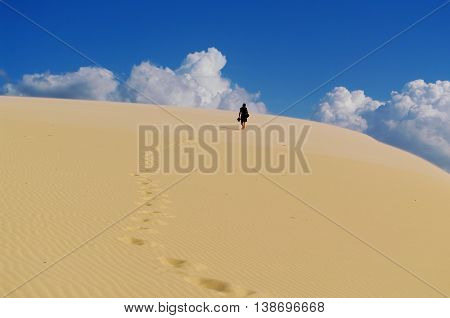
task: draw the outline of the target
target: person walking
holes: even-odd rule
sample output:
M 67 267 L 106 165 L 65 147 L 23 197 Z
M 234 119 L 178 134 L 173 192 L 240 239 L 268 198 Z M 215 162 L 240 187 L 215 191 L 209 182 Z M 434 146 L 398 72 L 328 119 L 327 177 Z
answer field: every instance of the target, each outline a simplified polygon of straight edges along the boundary
M 246 127 L 247 120 L 249 116 L 248 110 L 245 103 L 244 103 L 240 109 L 238 117 L 238 121 L 240 121 L 241 125 L 241 129 L 245 129 Z

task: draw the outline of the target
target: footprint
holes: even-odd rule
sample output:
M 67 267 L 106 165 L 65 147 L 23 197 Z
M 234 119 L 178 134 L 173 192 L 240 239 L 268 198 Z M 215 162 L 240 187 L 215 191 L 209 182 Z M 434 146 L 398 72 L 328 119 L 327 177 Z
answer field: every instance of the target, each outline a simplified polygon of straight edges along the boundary
M 156 230 L 146 226 L 130 226 L 125 228 L 128 231 L 145 231 L 146 233 L 155 234 L 159 234 L 159 231 Z
M 256 292 L 249 290 L 239 287 L 233 287 L 230 283 L 220 280 L 210 278 L 198 277 L 189 276 L 185 278 L 189 282 L 199 287 L 200 287 L 218 292 L 227 296 L 238 297 L 247 297 L 254 294 Z
M 162 220 L 156 219 L 145 218 L 143 219 L 133 218 L 133 221 L 138 222 L 143 222 L 143 224 L 148 225 L 163 226 L 167 226 L 168 224 L 168 223 Z
M 145 241 L 143 239 L 132 237 L 121 237 L 117 239 L 121 240 L 123 242 L 135 245 L 141 246 L 145 244 Z
M 207 278 L 190 278 L 189 280 L 197 284 L 198 286 L 209 289 L 224 293 L 229 293 L 233 290 L 231 290 L 231 286 L 229 283 L 219 280 Z
M 146 210 L 142 211 L 138 211 L 137 213 L 142 215 L 146 215 L 152 217 L 156 217 L 171 218 L 175 218 L 175 216 L 170 214 L 165 213 L 160 211 L 149 211 Z
M 178 269 L 186 267 L 187 263 L 188 264 L 187 260 L 173 258 L 167 257 L 159 257 L 159 259 L 162 264 L 170 266 Z

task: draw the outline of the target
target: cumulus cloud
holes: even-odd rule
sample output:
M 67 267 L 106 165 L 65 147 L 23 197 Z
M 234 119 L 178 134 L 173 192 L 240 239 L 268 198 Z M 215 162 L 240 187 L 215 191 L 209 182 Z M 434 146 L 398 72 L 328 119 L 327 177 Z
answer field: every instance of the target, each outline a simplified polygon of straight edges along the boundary
M 317 118 L 324 122 L 355 130 L 360 131 L 365 131 L 368 127 L 367 121 L 364 116 L 380 107 L 383 103 L 372 99 L 369 97 L 365 96 L 364 91 L 360 90 L 350 91 L 344 87 L 335 87 L 332 91 L 327 93 L 325 97 L 320 104 L 316 113 Z
M 5 94 L 10 95 L 33 96 L 106 100 L 116 100 L 167 105 L 173 105 L 236 110 L 245 102 L 251 111 L 264 113 L 266 109 L 265 104 L 259 100 L 259 93 L 252 94 L 222 76 L 221 72 L 227 61 L 225 56 L 215 48 L 210 48 L 206 51 L 195 52 L 187 55 L 180 67 L 174 70 L 166 67 L 159 67 L 147 61 L 134 66 L 129 77 L 124 84 L 120 84 L 112 73 L 106 69 L 95 67 L 81 67 L 78 71 L 59 75 L 49 73 L 33 74 L 24 75 L 18 83 L 14 84 L 9 83 L 4 86 Z
M 227 109 L 235 110 L 239 108 L 243 102 L 246 102 L 250 110 L 256 112 L 266 112 L 265 104 L 259 101 L 259 94 L 251 94 L 237 85 L 232 85 L 231 81 L 222 76 L 221 71 L 226 64 L 226 58 L 221 52 L 214 48 L 209 48 L 208 50 L 189 54 L 177 70 L 155 66 L 147 61 L 133 67 L 127 83 L 128 94 L 133 102 L 150 102 L 162 104 L 191 106 L 195 107 Z
M 82 67 L 77 71 L 59 75 L 55 75 L 50 73 L 30 74 L 23 75 L 22 79 L 16 84 L 7 83 L 4 88 L 6 95 L 31 96 L 65 98 L 87 99 L 102 100 L 115 100 L 119 99 L 117 91 L 119 83 L 115 79 L 113 74 L 109 71 L 105 69 L 96 67 Z
M 344 88 L 336 88 L 325 97 L 318 107 L 315 117 L 321 121 L 364 132 L 382 141 L 416 154 L 425 158 L 450 172 L 450 81 L 437 81 L 433 83 L 427 83 L 422 80 L 416 80 L 405 84 L 401 92 L 393 91 L 389 100 L 384 103 L 370 99 L 366 103 L 354 102 L 351 96 L 356 92 L 361 96 L 356 101 L 367 100 L 362 91 L 351 92 Z

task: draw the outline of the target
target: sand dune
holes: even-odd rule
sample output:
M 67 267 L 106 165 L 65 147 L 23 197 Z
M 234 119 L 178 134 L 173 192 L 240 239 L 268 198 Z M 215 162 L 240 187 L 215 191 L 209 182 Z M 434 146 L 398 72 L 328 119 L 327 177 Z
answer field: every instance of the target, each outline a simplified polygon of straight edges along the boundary
M 10 297 L 439 297 L 450 294 L 450 179 L 448 173 L 413 155 L 383 144 L 363 134 L 318 123 L 309 123 L 312 129 L 304 149 L 312 169 L 312 174 L 270 174 L 270 181 L 262 175 L 238 173 L 231 175 L 221 172 L 214 174 L 193 173 L 168 190 L 164 191 L 183 176 L 175 173 L 137 174 L 137 124 L 178 123 L 167 112 L 156 106 L 102 102 L 12 97 L 1 96 L 0 101 L 0 217 L 1 221 L 0 266 L 0 294 Z M 197 129 L 201 123 L 237 125 L 234 114 L 224 111 L 171 107 L 170 111 Z M 281 117 L 274 121 L 283 125 L 306 124 L 304 120 Z M 250 125 L 263 125 L 271 115 L 252 115 Z M 234 128 L 232 147 L 239 147 L 242 131 Z M 283 145 L 276 145 L 271 151 L 283 152 Z M 224 150 L 223 140 L 219 138 L 219 148 Z

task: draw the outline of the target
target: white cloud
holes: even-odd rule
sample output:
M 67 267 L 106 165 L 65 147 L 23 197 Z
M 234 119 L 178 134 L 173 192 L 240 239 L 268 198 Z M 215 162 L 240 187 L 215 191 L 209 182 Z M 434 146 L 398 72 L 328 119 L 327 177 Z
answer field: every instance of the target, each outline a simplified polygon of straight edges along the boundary
M 423 157 L 449 171 L 450 171 L 450 81 L 437 81 L 433 83 L 427 83 L 422 80 L 416 80 L 406 84 L 400 92 L 391 92 L 391 98 L 385 103 L 371 100 L 368 107 L 363 106 L 348 96 L 356 92 L 364 97 L 364 92 L 358 91 L 350 92 L 344 88 L 336 88 L 326 96 L 318 108 L 316 118 L 324 122 L 330 123 L 364 132 L 382 141 L 411 152 Z M 360 96 L 359 101 L 364 98 Z
M 46 97 L 69 98 L 104 100 L 118 100 L 117 87 L 118 89 L 118 83 L 111 72 L 105 69 L 96 67 L 81 67 L 78 71 L 66 73 L 61 75 L 55 75 L 50 73 L 30 74 L 24 75 L 19 83 L 15 84 L 6 84 L 4 87 L 6 95 L 33 96 Z
M 18 83 L 5 85 L 4 90 L 7 95 L 38 96 L 106 100 L 118 100 L 145 103 L 237 110 L 243 103 L 247 103 L 251 112 L 266 112 L 266 108 L 263 102 L 259 101 L 259 93 L 252 94 L 222 76 L 221 71 L 226 64 L 226 58 L 221 52 L 214 48 L 210 48 L 206 51 L 196 52 L 188 54 L 178 69 L 174 70 L 157 66 L 145 61 L 133 67 L 125 85 L 120 85 L 112 73 L 105 69 L 96 67 L 81 67 L 78 71 L 59 75 L 49 73 L 33 74 L 24 75 Z
M 390 100 L 386 106 L 379 109 L 375 114 L 373 119 L 374 123 L 368 132 L 378 138 L 399 147 L 404 148 L 421 156 L 439 165 L 450 172 L 450 81 L 437 81 L 434 83 L 427 83 L 422 80 L 416 80 L 406 84 L 403 88 L 401 92 L 392 92 Z
M 363 116 L 369 112 L 373 112 L 384 103 L 372 99 L 369 97 L 365 96 L 364 91 L 360 90 L 350 91 L 344 87 L 335 87 L 331 92 L 327 93 L 325 97 L 321 102 L 315 115 L 322 121 L 328 123 L 355 130 L 362 131 L 366 130 L 368 127 L 366 119 Z
M 245 101 L 252 112 L 266 112 L 265 104 L 259 101 L 259 94 L 250 94 L 244 89 L 236 85 L 232 85 L 230 80 L 222 77 L 221 71 L 226 64 L 226 58 L 221 52 L 214 48 L 209 48 L 208 50 L 189 54 L 178 69 L 174 70 L 155 66 L 147 61 L 133 67 L 130 77 L 127 81 L 128 93 L 132 101 L 173 105 L 180 105 L 207 108 L 215 108 L 237 110 Z

